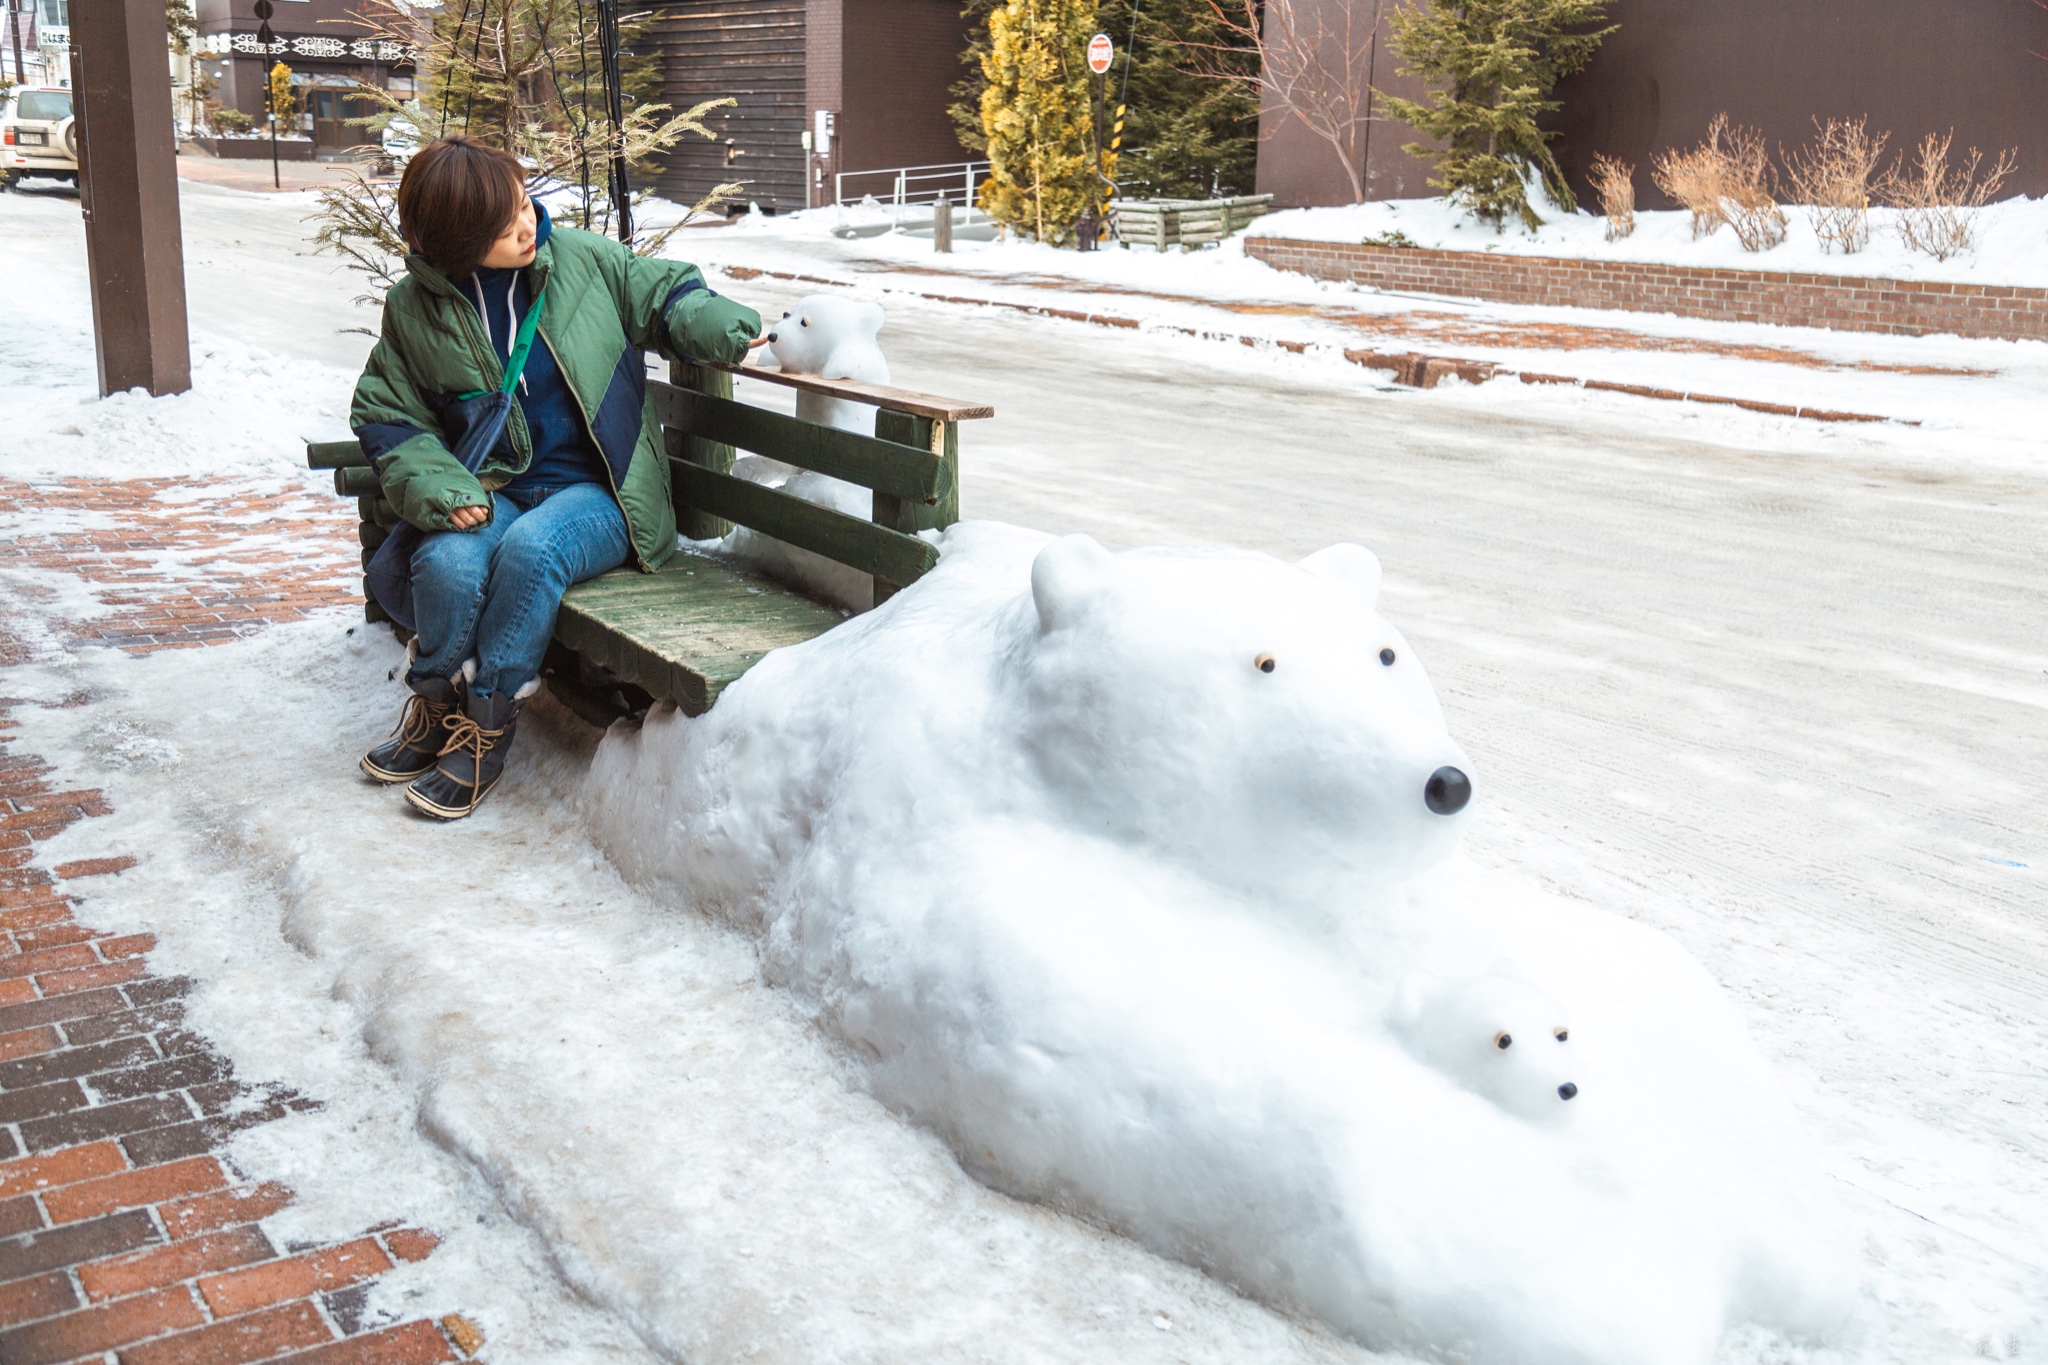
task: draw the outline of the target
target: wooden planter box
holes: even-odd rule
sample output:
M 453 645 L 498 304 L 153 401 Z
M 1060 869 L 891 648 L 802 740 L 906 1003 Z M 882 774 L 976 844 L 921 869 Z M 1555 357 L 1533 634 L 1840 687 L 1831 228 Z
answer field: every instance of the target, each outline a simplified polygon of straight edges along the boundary
M 1186 249 L 1223 240 L 1268 212 L 1273 195 L 1266 194 L 1209 200 L 1120 200 L 1113 206 L 1112 219 L 1115 233 L 1126 245 L 1150 245 L 1161 251 L 1174 244 Z
M 222 159 L 270 160 L 272 155 L 271 142 L 268 134 L 245 137 L 224 137 L 212 135 L 200 135 L 188 139 L 209 154 Z M 281 136 L 277 139 L 276 154 L 278 160 L 307 162 L 313 160 L 313 145 L 310 139 L 302 137 Z

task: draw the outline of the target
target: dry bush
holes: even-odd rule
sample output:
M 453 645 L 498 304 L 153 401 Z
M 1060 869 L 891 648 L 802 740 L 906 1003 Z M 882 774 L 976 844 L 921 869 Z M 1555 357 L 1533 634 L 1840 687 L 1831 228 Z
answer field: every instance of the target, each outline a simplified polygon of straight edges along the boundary
M 1761 132 L 1730 123 L 1725 112 L 1712 120 L 1706 140 L 1692 151 L 1662 153 L 1653 161 L 1653 180 L 1661 190 L 1691 211 L 1694 238 L 1710 234 L 1721 222 L 1730 225 L 1744 249 L 1754 252 L 1770 249 L 1783 242 L 1787 220 L 1775 201 L 1775 175 Z
M 1982 153 L 1972 146 L 1966 159 L 1950 167 L 1951 134 L 1926 136 L 1919 145 L 1909 166 L 1904 157 L 1881 180 L 1876 188 L 1881 201 L 1899 210 L 1896 227 L 1907 246 L 1944 261 L 1974 246 L 1975 216 L 2017 168 L 2015 151 L 2002 151 L 1993 166 L 1984 169 Z
M 1628 237 L 1635 229 L 1635 204 L 1633 180 L 1634 166 L 1597 153 L 1593 159 L 1590 177 L 1603 212 L 1607 218 L 1606 240 L 1613 241 Z
M 1816 117 L 1817 141 L 1811 146 L 1783 154 L 1794 198 L 1803 204 L 1824 251 L 1837 249 L 1850 255 L 1867 245 L 1869 234 L 1867 215 L 1872 189 L 1871 179 L 1881 160 L 1889 134 L 1868 135 L 1865 119 L 1821 121 Z
M 1668 151 L 1653 157 L 1652 180 L 1658 189 L 1691 211 L 1692 235 L 1695 239 L 1709 235 L 1725 221 L 1717 177 L 1718 159 L 1703 145 L 1690 151 Z

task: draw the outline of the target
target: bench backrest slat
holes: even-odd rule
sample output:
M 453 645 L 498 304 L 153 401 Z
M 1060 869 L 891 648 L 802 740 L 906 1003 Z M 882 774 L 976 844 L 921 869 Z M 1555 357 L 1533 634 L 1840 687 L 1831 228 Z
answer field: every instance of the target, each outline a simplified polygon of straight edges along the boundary
M 680 428 L 693 436 L 748 451 L 901 498 L 927 504 L 937 504 L 953 489 L 953 467 L 929 451 L 809 422 L 772 411 L 652 380 L 649 387 L 664 425 Z
M 922 540 L 755 483 L 680 460 L 671 461 L 676 497 L 695 509 L 725 519 L 871 575 L 902 585 L 911 584 L 938 563 L 938 549 Z

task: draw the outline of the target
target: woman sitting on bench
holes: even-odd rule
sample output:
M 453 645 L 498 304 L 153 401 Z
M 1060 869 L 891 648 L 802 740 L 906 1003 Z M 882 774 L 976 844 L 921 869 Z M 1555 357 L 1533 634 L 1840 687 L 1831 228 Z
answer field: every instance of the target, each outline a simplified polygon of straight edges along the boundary
M 405 783 L 408 802 L 431 817 L 456 820 L 472 812 L 500 777 L 522 705 L 532 692 L 567 587 L 627 562 L 653 572 L 676 551 L 677 531 L 659 425 L 647 407 L 644 351 L 653 347 L 701 361 L 738 363 L 761 330 L 758 313 L 710 291 L 690 264 L 640 257 L 607 237 L 551 225 L 544 207 L 529 199 L 520 162 L 482 143 L 454 136 L 428 144 L 407 165 L 397 196 L 409 274 L 386 295 L 381 335 L 355 392 L 350 421 L 403 525 L 378 549 L 369 574 L 375 595 L 397 622 L 415 631 L 405 680 L 412 692 L 392 738 L 361 759 L 362 770 L 381 783 Z

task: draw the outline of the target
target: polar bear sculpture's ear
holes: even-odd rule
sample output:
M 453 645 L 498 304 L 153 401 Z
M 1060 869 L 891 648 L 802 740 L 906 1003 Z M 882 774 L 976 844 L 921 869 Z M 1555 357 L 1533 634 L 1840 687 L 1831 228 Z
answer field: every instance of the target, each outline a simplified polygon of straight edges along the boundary
M 1371 550 L 1357 544 L 1340 543 L 1316 552 L 1298 561 L 1297 567 L 1327 582 L 1366 610 L 1375 610 L 1381 586 L 1382 570 L 1380 562 Z
M 1031 576 L 1032 593 L 1043 633 L 1072 621 L 1086 602 L 1103 591 L 1116 569 L 1116 559 L 1089 535 L 1072 533 L 1047 545 L 1034 560 Z
M 885 322 L 885 314 L 881 305 L 872 301 L 862 301 L 857 304 L 857 316 L 867 338 L 871 341 L 877 337 Z

